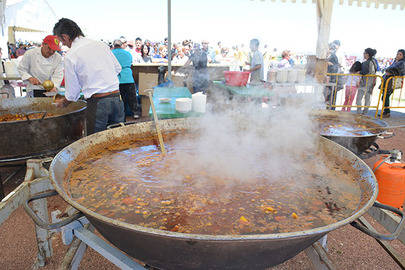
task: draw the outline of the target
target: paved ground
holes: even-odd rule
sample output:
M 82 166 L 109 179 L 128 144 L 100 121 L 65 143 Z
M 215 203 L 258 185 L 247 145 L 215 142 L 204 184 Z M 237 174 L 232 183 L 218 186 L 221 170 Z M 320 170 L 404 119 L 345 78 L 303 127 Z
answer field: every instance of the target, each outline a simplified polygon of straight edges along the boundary
M 380 247 L 376 241 L 348 225 L 329 234 L 328 238 L 329 255 L 339 269 L 400 269 L 384 250 Z M 12 214 L 8 220 L 0 226 L 0 269 L 9 270 L 32 269 L 32 266 L 36 259 L 36 249 L 34 229 L 33 223 L 21 208 Z M 79 269 L 94 269 L 98 270 L 107 269 L 118 269 L 94 251 L 90 249 L 88 249 Z M 47 266 L 41 269 L 57 269 L 67 249 L 61 242 L 59 234 L 55 234 L 52 238 L 54 249 L 54 255 L 48 262 Z M 405 151 L 405 129 L 398 129 L 394 138 L 383 140 L 378 140 L 381 149 L 401 149 Z M 274 268 L 275 269 L 311 269 L 310 262 L 304 253 L 301 253 L 285 263 Z M 61 198 L 56 197 L 49 200 L 50 211 L 57 209 L 63 209 L 67 206 Z M 24 174 L 22 171 L 21 173 L 8 182 L 5 190 L 9 192 L 22 181 Z M 404 114 L 394 113 L 390 119 L 384 119 L 392 125 L 397 125 L 405 122 L 405 118 Z M 405 246 L 398 241 L 390 242 L 399 253 L 405 254 Z M 376 160 L 376 158 L 372 158 L 365 161 L 371 166 Z M 370 218 L 367 219 L 375 225 Z

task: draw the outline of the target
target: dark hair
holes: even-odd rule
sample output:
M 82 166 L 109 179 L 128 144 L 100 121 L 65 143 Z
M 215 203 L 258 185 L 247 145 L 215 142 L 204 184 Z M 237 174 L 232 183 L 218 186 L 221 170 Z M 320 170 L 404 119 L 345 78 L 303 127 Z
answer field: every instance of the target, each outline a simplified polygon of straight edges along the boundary
M 356 61 L 351 67 L 349 71 L 351 73 L 353 73 L 361 71 L 361 69 L 362 65 L 360 61 Z
M 141 41 L 143 40 L 139 37 L 138 37 L 134 40 L 137 41 Z
M 339 40 L 334 40 L 332 43 L 338 46 L 342 45 L 341 44 Z
M 257 39 L 253 39 L 249 42 L 253 43 L 256 47 L 259 47 L 259 40 Z
M 397 53 L 402 53 L 402 54 L 405 58 L 405 50 L 403 49 L 399 49 Z
M 76 38 L 80 36 L 85 36 L 80 28 L 75 22 L 71 20 L 66 18 L 61 18 L 55 25 L 53 29 L 53 31 L 54 35 L 59 36 L 63 34 L 65 34 L 69 36 L 69 37 L 72 41 Z
M 377 50 L 370 48 L 366 48 L 364 52 L 368 54 L 370 58 L 374 57 L 376 55 L 377 51 Z
M 148 56 L 150 52 L 150 47 L 148 45 L 144 44 L 143 44 L 141 48 L 141 56 L 144 57 L 145 57 L 143 49 L 145 48 L 143 47 L 147 47 L 148 48 L 148 52 L 146 56 Z

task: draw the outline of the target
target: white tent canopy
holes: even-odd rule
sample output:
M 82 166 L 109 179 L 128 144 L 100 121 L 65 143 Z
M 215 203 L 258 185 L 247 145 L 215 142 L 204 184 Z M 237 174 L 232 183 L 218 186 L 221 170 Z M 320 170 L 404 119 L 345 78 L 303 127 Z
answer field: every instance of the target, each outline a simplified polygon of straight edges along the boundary
M 311 2 L 316 4 L 317 17 L 318 29 L 318 38 L 317 42 L 316 55 L 318 59 L 326 59 L 328 51 L 328 46 L 333 6 L 334 6 L 335 0 L 301 0 L 301 2 L 306 3 L 311 3 Z M 337 0 L 340 5 L 346 4 L 351 5 L 357 4 L 357 6 L 361 7 L 365 7 L 369 8 L 374 6 L 376 8 L 382 7 L 387 9 L 390 5 L 392 9 L 400 8 L 402 11 L 405 7 L 405 0 Z M 288 2 L 297 3 L 297 0 L 279 0 L 282 2 Z M 276 0 L 271 0 L 272 2 L 276 2 Z M 267 0 L 260 0 L 265 1 Z
M 382 7 L 386 9 L 387 9 L 389 5 L 393 9 L 399 8 L 403 10 L 405 7 L 405 1 L 403 0 L 338 0 L 341 5 L 347 3 L 350 5 L 356 5 L 360 7 L 364 5 L 369 8 L 374 6 L 376 8 Z M 301 2 L 305 3 L 310 2 L 315 3 L 318 1 L 316 0 L 301 0 Z M 287 1 L 295 3 L 299 1 L 295 0 L 281 0 L 281 2 L 287 2 Z M 271 0 L 272 2 L 276 2 L 278 0 Z M 330 0 L 331 3 L 335 0 Z M 265 0 L 260 0 L 263 1 L 267 1 Z M 253 1 L 255 0 L 250 0 Z
M 49 5 L 46 0 L 7 0 L 4 14 L 5 19 L 3 27 L 13 26 L 17 27 L 21 27 L 39 30 L 48 32 L 51 30 L 52 24 L 51 22 L 56 21 L 56 15 L 52 9 Z M 0 0 L 0 1 L 5 2 L 4 0 Z
M 8 54 L 7 45 L 9 26 L 13 30 L 20 32 L 30 32 L 23 35 L 29 36 L 29 38 L 34 38 L 39 40 L 43 38 L 43 34 L 36 34 L 32 32 L 51 32 L 53 24 L 57 18 L 55 13 L 46 0 L 0 0 L 0 24 L 2 32 L 1 33 L 1 43 L 0 45 L 3 49 L 4 54 Z M 10 40 L 10 42 L 15 42 L 15 40 Z

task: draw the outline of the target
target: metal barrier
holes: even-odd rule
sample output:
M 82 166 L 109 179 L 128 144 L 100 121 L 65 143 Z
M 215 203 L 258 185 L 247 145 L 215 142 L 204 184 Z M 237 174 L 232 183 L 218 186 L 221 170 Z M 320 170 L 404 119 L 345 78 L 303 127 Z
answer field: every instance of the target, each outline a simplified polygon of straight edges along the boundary
M 379 110 L 380 103 L 381 97 L 383 93 L 383 85 L 384 80 L 382 76 L 378 75 L 373 75 L 369 74 L 369 75 L 354 74 L 332 73 L 326 73 L 331 78 L 335 77 L 336 78 L 335 82 L 331 83 L 333 89 L 330 98 L 330 103 L 327 107 L 334 108 L 353 108 L 351 107 L 358 108 L 371 108 L 376 110 L 375 117 L 377 118 Z M 343 89 L 344 91 L 348 76 L 362 77 L 366 78 L 366 84 L 364 88 L 367 90 L 369 87 L 370 83 L 373 84 L 373 90 L 376 85 L 380 85 L 377 89 L 380 89 L 378 96 L 378 100 L 376 105 L 352 105 L 354 104 L 346 105 L 337 105 L 336 102 L 337 95 L 339 82 L 343 82 Z M 380 84 L 377 81 L 378 77 L 380 80 Z M 343 94 L 341 98 L 342 100 L 344 95 Z M 340 104 L 344 104 L 341 101 Z M 356 95 L 357 97 L 358 89 Z
M 397 108 L 405 108 L 405 105 L 401 106 L 400 107 L 401 99 L 404 87 L 405 76 L 392 76 L 387 79 L 383 85 L 384 85 L 383 90 L 382 109 L 381 110 L 380 119 L 382 119 L 384 110 L 386 109 Z M 397 106 L 385 106 L 388 90 L 392 90 L 392 94 L 390 92 L 391 100 L 390 104 L 393 104 L 393 102 L 395 90 L 400 90 L 400 94 L 399 94 Z

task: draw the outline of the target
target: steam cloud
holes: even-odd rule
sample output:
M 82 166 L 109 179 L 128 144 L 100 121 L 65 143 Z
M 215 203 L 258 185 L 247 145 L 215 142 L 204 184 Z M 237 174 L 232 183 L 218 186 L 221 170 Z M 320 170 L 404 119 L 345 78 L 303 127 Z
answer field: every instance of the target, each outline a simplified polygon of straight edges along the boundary
M 182 150 L 174 153 L 180 167 L 171 167 L 169 177 L 174 180 L 180 171 L 189 174 L 194 174 L 193 179 L 198 172 L 203 172 L 205 181 L 209 179 L 220 179 L 230 184 L 241 181 L 251 181 L 257 179 L 276 179 L 281 177 L 286 179 L 298 176 L 303 170 L 300 160 L 301 155 L 314 155 L 317 149 L 319 134 L 315 122 L 310 118 L 310 113 L 315 107 L 320 108 L 320 93 L 290 94 L 284 105 L 280 107 L 261 108 L 260 104 L 252 102 L 225 101 L 222 105 L 228 108 L 217 111 L 211 109 L 200 119 L 195 138 L 181 137 L 174 144 L 174 149 Z M 324 169 L 321 163 L 318 168 L 313 168 L 314 172 Z M 216 95 L 213 100 L 227 100 Z M 272 103 L 278 103 L 281 99 L 273 98 Z M 274 92 L 282 93 L 283 89 Z

